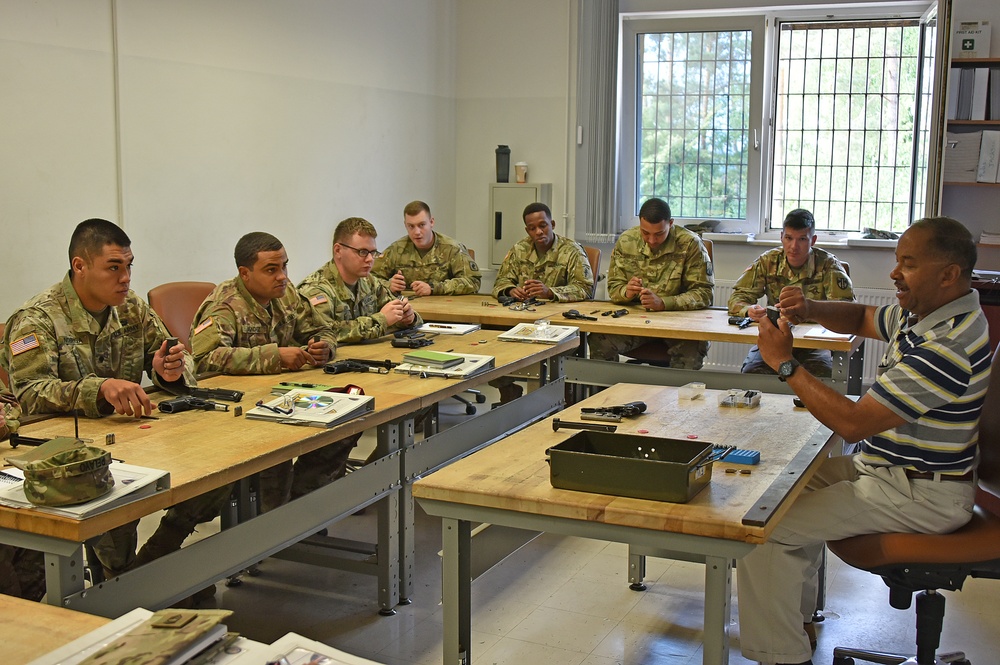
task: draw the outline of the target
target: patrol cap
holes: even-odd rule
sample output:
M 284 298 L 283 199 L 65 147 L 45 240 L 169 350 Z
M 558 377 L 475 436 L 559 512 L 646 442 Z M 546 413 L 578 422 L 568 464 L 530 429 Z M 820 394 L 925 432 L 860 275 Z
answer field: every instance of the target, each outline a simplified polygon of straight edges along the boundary
M 85 444 L 77 439 L 69 437 L 58 437 L 20 455 L 7 457 L 7 461 L 24 471 L 24 493 L 29 502 L 41 506 L 64 506 L 84 503 L 110 492 L 115 482 L 110 470 L 111 456 L 109 452 Z

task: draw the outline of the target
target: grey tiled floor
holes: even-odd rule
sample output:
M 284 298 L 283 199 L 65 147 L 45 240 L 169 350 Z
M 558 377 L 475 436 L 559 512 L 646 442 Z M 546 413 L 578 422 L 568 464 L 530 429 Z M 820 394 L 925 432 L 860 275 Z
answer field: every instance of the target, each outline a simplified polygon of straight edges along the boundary
M 701 629 L 703 606 L 703 568 L 697 564 L 656 559 L 647 560 L 647 591 L 635 592 L 628 589 L 625 545 L 543 534 L 473 582 L 473 662 L 494 665 L 632 665 L 701 663 Z M 235 610 L 229 627 L 251 638 L 270 642 L 291 630 L 352 653 L 391 665 L 437 665 L 441 663 L 442 615 L 440 604 L 440 526 L 418 509 L 415 591 L 412 604 L 398 607 L 395 617 L 378 616 L 375 578 L 271 559 L 262 564 L 260 577 L 246 577 L 242 585 L 230 588 L 218 583 L 217 606 Z M 913 612 L 889 608 L 886 589 L 879 578 L 832 560 L 829 565 L 828 596 L 814 663 L 831 663 L 834 645 L 866 646 L 886 650 L 911 651 L 915 633 Z M 969 580 L 961 593 L 948 593 L 943 644 L 946 649 L 963 649 L 973 664 L 986 665 L 999 662 L 1000 630 L 1000 581 Z M 374 510 L 348 518 L 331 528 L 331 535 L 374 540 Z M 741 657 L 734 599 L 730 664 L 741 665 L 751 662 Z M 461 417 L 461 405 L 443 407 L 442 421 Z

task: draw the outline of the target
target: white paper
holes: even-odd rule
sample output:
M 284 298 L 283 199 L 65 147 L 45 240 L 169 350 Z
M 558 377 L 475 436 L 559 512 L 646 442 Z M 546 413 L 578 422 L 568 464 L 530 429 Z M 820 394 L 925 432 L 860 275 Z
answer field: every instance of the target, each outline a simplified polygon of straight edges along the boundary
M 809 339 L 840 340 L 849 340 L 851 335 L 844 333 L 840 333 L 831 331 L 820 325 L 811 324 L 804 326 L 797 326 L 795 332 L 798 336 Z
M 508 331 L 499 335 L 497 339 L 504 341 L 555 344 L 578 334 L 580 328 L 573 326 L 551 325 L 546 321 L 533 323 L 520 323 Z
M 28 501 L 24 494 L 23 483 L 0 483 L 0 505 L 16 508 L 26 508 L 76 519 L 82 519 L 120 506 L 169 488 L 170 484 L 169 472 L 163 470 L 126 464 L 119 462 L 111 462 L 110 471 L 115 480 L 115 484 L 107 494 L 82 504 L 72 506 L 52 507 L 37 506 Z M 3 473 L 13 475 L 16 470 L 8 469 Z
M 307 390 L 303 389 L 292 389 L 283 395 L 265 403 L 265 406 L 257 406 L 246 412 L 246 417 L 254 419 L 269 420 L 284 424 L 305 425 L 319 427 L 330 427 L 355 418 L 370 412 L 374 409 L 374 397 L 370 396 Z M 275 411 L 274 409 L 291 409 L 288 413 Z
M 429 333 L 451 335 L 464 335 L 480 329 L 482 327 L 478 324 L 465 324 L 443 323 L 424 323 L 418 330 L 425 333 Z
M 422 377 L 466 378 L 480 374 L 493 368 L 495 364 L 495 356 L 455 353 L 451 355 L 461 356 L 465 359 L 461 364 L 446 368 L 442 368 L 410 363 L 401 363 L 394 368 L 394 372 Z

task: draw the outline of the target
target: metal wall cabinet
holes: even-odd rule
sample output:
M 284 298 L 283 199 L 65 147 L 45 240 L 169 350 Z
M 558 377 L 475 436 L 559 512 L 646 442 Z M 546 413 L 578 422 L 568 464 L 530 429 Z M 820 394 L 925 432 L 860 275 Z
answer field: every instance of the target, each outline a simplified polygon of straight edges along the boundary
M 528 183 L 524 184 L 508 183 L 491 183 L 490 188 L 490 264 L 494 269 L 499 267 L 509 249 L 519 240 L 526 237 L 522 216 L 522 212 L 527 205 L 536 201 L 544 203 L 551 208 L 552 200 L 552 183 Z

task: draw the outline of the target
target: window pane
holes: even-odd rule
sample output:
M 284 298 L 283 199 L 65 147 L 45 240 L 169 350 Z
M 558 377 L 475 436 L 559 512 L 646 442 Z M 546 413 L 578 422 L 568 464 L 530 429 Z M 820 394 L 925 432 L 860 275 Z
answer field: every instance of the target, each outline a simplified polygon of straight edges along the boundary
M 751 32 L 742 30 L 643 34 L 642 40 L 643 59 L 639 127 L 643 128 L 637 141 L 642 177 L 637 179 L 636 206 L 649 197 L 658 196 L 668 199 L 676 216 L 723 219 L 742 219 L 746 218 L 747 192 L 746 180 L 750 154 L 749 129 Z M 654 142 L 646 136 L 646 130 L 655 129 L 657 138 Z M 649 166 L 656 175 L 650 178 L 646 170 Z
M 918 20 L 786 23 L 779 30 L 777 85 L 776 89 L 773 178 L 769 216 L 771 229 L 780 228 L 785 212 L 800 206 L 814 211 L 818 227 L 829 230 L 854 231 L 867 226 L 903 232 L 909 223 L 910 193 L 924 171 L 913 164 L 914 142 L 918 129 L 916 116 L 919 28 Z

